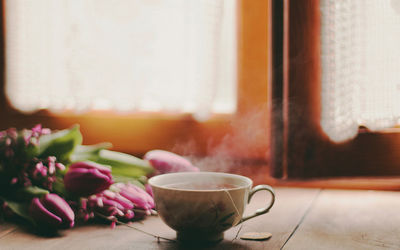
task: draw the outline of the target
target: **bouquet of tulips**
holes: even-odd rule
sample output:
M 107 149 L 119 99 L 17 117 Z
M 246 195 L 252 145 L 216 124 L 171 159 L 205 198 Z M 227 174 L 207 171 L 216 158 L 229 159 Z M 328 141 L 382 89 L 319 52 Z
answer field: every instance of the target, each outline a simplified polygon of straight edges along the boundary
M 151 175 L 183 171 L 199 171 L 189 161 L 180 156 L 167 151 L 157 150 L 148 151 L 142 159 L 127 154 L 109 150 L 111 145 L 107 143 L 92 145 L 82 145 L 82 137 L 78 125 L 66 130 L 54 131 L 38 125 L 31 129 L 16 130 L 12 128 L 0 132 L 0 215 L 4 217 L 17 216 L 24 218 L 38 228 L 52 231 L 70 228 L 78 221 L 84 222 L 96 217 L 106 219 L 114 228 L 117 221 L 126 222 L 143 218 L 156 212 L 151 189 L 147 182 L 147 177 Z

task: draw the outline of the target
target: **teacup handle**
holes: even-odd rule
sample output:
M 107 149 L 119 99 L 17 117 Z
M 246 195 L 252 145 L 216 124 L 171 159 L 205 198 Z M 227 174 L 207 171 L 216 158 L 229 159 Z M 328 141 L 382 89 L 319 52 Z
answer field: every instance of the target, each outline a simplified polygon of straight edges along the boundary
M 258 185 L 255 187 L 250 191 L 247 203 L 250 203 L 252 196 L 257 192 L 263 190 L 270 192 L 271 196 L 272 197 L 269 205 L 265 208 L 261 208 L 256 210 L 253 214 L 243 217 L 240 222 L 241 223 L 245 221 L 260 215 L 267 213 L 272 207 L 275 201 L 275 194 L 273 188 L 268 185 Z

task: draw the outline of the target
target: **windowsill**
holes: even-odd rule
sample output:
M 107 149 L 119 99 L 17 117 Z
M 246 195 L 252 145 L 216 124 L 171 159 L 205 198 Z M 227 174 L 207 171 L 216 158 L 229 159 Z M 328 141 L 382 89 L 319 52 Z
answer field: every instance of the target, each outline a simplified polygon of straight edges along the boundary
M 0 128 L 4 129 L 10 127 L 25 128 L 33 126 L 39 123 L 46 127 L 53 129 L 62 129 L 67 128 L 75 124 L 79 124 L 84 138 L 84 144 L 93 144 L 106 141 L 112 143 L 115 150 L 140 155 L 149 150 L 157 148 L 171 150 L 178 144 L 184 141 L 193 140 L 200 145 L 196 145 L 197 151 L 192 154 L 199 155 L 205 155 L 207 148 L 206 142 L 210 137 L 217 141 L 229 132 L 229 125 L 232 120 L 232 115 L 213 115 L 209 120 L 202 122 L 198 122 L 189 114 L 178 115 L 141 113 L 137 114 L 120 114 L 109 112 L 93 112 L 85 114 L 64 113 L 55 115 L 44 111 L 38 112 L 33 115 L 23 114 L 14 112 L 7 112 L 6 119 L 2 120 L 0 124 Z
M 283 180 L 271 178 L 271 177 L 267 179 L 267 183 L 274 186 L 287 187 L 315 188 L 338 189 L 347 189 L 370 190 L 387 190 L 389 191 L 400 190 L 400 176 L 395 177 L 351 177 L 329 178 L 323 178 L 301 179 L 287 179 Z

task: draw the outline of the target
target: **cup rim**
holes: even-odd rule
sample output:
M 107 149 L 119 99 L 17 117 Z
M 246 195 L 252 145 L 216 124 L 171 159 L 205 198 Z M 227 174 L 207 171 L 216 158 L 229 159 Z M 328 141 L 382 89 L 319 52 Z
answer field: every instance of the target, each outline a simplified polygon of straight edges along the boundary
M 227 173 L 221 172 L 176 172 L 174 173 L 168 173 L 155 176 L 151 177 L 148 181 L 149 184 L 153 187 L 159 188 L 162 189 L 174 191 L 193 192 L 212 192 L 225 191 L 238 190 L 246 188 L 251 188 L 253 184 L 253 181 L 249 178 L 248 177 L 236 174 Z M 170 176 L 175 176 L 178 175 L 210 175 L 225 176 L 243 179 L 247 181 L 247 185 L 245 185 L 237 187 L 230 188 L 216 189 L 190 189 L 178 188 L 166 187 L 162 185 L 157 184 L 153 183 L 155 182 L 159 179 L 167 178 Z

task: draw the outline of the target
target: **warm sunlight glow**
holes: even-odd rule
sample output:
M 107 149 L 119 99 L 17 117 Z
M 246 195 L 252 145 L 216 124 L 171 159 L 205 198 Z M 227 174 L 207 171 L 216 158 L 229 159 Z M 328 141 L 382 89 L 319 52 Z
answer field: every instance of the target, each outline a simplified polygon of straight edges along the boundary
M 18 0 L 6 0 L 6 91 L 9 99 L 13 106 L 22 111 L 29 112 L 41 109 L 49 109 L 55 112 L 66 110 L 81 112 L 93 110 L 113 110 L 125 112 L 143 111 L 148 112 L 159 111 L 185 113 L 192 113 L 204 118 L 211 113 L 233 113 L 236 108 L 236 37 L 235 0 L 155 0 L 151 1 L 133 0 L 39 0 L 32 1 Z
M 343 0 L 339 1 L 331 0 L 321 0 L 322 18 L 321 42 L 322 68 L 322 99 L 323 103 L 322 118 L 322 125 L 326 133 L 335 141 L 341 141 L 356 136 L 359 125 L 363 125 L 372 130 L 376 130 L 393 126 L 399 123 L 400 113 L 400 0 Z

